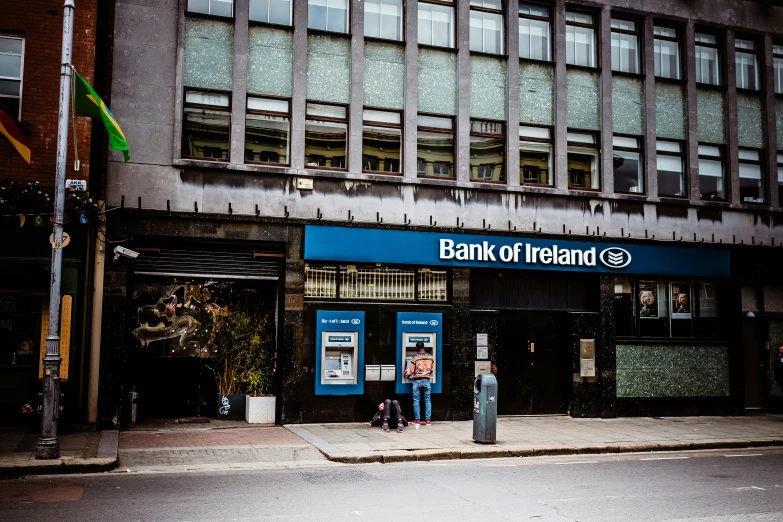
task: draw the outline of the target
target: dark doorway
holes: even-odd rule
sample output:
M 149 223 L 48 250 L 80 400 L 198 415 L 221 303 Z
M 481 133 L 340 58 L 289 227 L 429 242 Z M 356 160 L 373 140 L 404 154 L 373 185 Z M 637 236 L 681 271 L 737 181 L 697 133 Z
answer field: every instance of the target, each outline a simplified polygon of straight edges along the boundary
M 572 352 L 569 317 L 567 313 L 537 312 L 501 312 L 499 319 L 499 343 L 495 348 L 496 356 L 498 387 L 498 413 L 502 415 L 561 414 L 567 413 L 568 407 Z
M 758 331 L 760 319 L 743 319 L 743 326 L 744 365 L 745 383 L 745 408 L 751 410 L 757 410 L 764 407 L 763 379 L 764 375 L 764 370 L 762 362 Z

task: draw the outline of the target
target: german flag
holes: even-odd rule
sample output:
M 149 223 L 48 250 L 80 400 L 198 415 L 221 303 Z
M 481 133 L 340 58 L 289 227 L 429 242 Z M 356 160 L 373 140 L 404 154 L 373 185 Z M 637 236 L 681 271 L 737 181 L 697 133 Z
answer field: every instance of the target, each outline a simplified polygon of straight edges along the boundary
M 23 133 L 18 123 L 7 113 L 5 108 L 0 103 L 0 134 L 4 135 L 9 139 L 11 143 L 26 161 L 30 164 L 31 156 L 31 151 L 29 142 L 27 138 Z

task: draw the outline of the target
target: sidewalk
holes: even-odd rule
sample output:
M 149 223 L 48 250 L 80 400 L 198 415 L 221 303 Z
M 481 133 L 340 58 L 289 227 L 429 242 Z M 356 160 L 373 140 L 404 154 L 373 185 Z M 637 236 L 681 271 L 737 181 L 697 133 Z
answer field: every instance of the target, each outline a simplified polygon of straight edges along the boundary
M 117 466 L 118 431 L 71 432 L 60 437 L 60 458 L 49 460 L 35 460 L 35 452 L 38 436 L 23 429 L 2 429 L 0 433 L 0 478 L 14 478 L 28 475 L 101 472 L 110 470 Z
M 386 433 L 365 423 L 297 425 L 286 425 L 288 429 L 316 447 L 331 461 L 345 463 L 396 462 L 405 461 L 602 453 L 662 451 L 783 445 L 783 416 L 720 417 L 577 419 L 565 416 L 541 417 L 512 417 L 499 419 L 497 429 L 497 444 L 479 444 L 472 441 L 472 422 L 440 422 L 415 430 L 411 424 L 403 434 L 394 430 Z

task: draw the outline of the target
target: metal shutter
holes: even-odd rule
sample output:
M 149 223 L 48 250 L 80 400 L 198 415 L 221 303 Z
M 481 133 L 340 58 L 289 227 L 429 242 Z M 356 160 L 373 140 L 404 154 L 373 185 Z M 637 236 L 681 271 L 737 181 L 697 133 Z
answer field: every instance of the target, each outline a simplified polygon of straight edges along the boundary
M 285 259 L 279 248 L 237 249 L 208 249 L 203 246 L 191 248 L 175 246 L 162 246 L 154 248 L 136 248 L 141 253 L 134 263 L 134 272 L 139 275 L 148 275 L 218 279 L 238 279 L 279 280 L 281 263 Z

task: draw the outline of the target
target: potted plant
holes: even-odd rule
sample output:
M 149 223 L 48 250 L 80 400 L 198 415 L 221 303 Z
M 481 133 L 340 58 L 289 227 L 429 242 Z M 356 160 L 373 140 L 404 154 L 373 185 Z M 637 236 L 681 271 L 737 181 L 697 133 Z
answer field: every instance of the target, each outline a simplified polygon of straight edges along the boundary
M 273 379 L 274 373 L 272 347 L 272 336 L 267 334 L 256 337 L 258 344 L 256 349 L 247 353 L 247 369 L 244 375 L 244 387 L 247 394 L 245 420 L 249 423 L 265 423 L 274 424 L 275 416 L 276 398 L 272 393 Z

